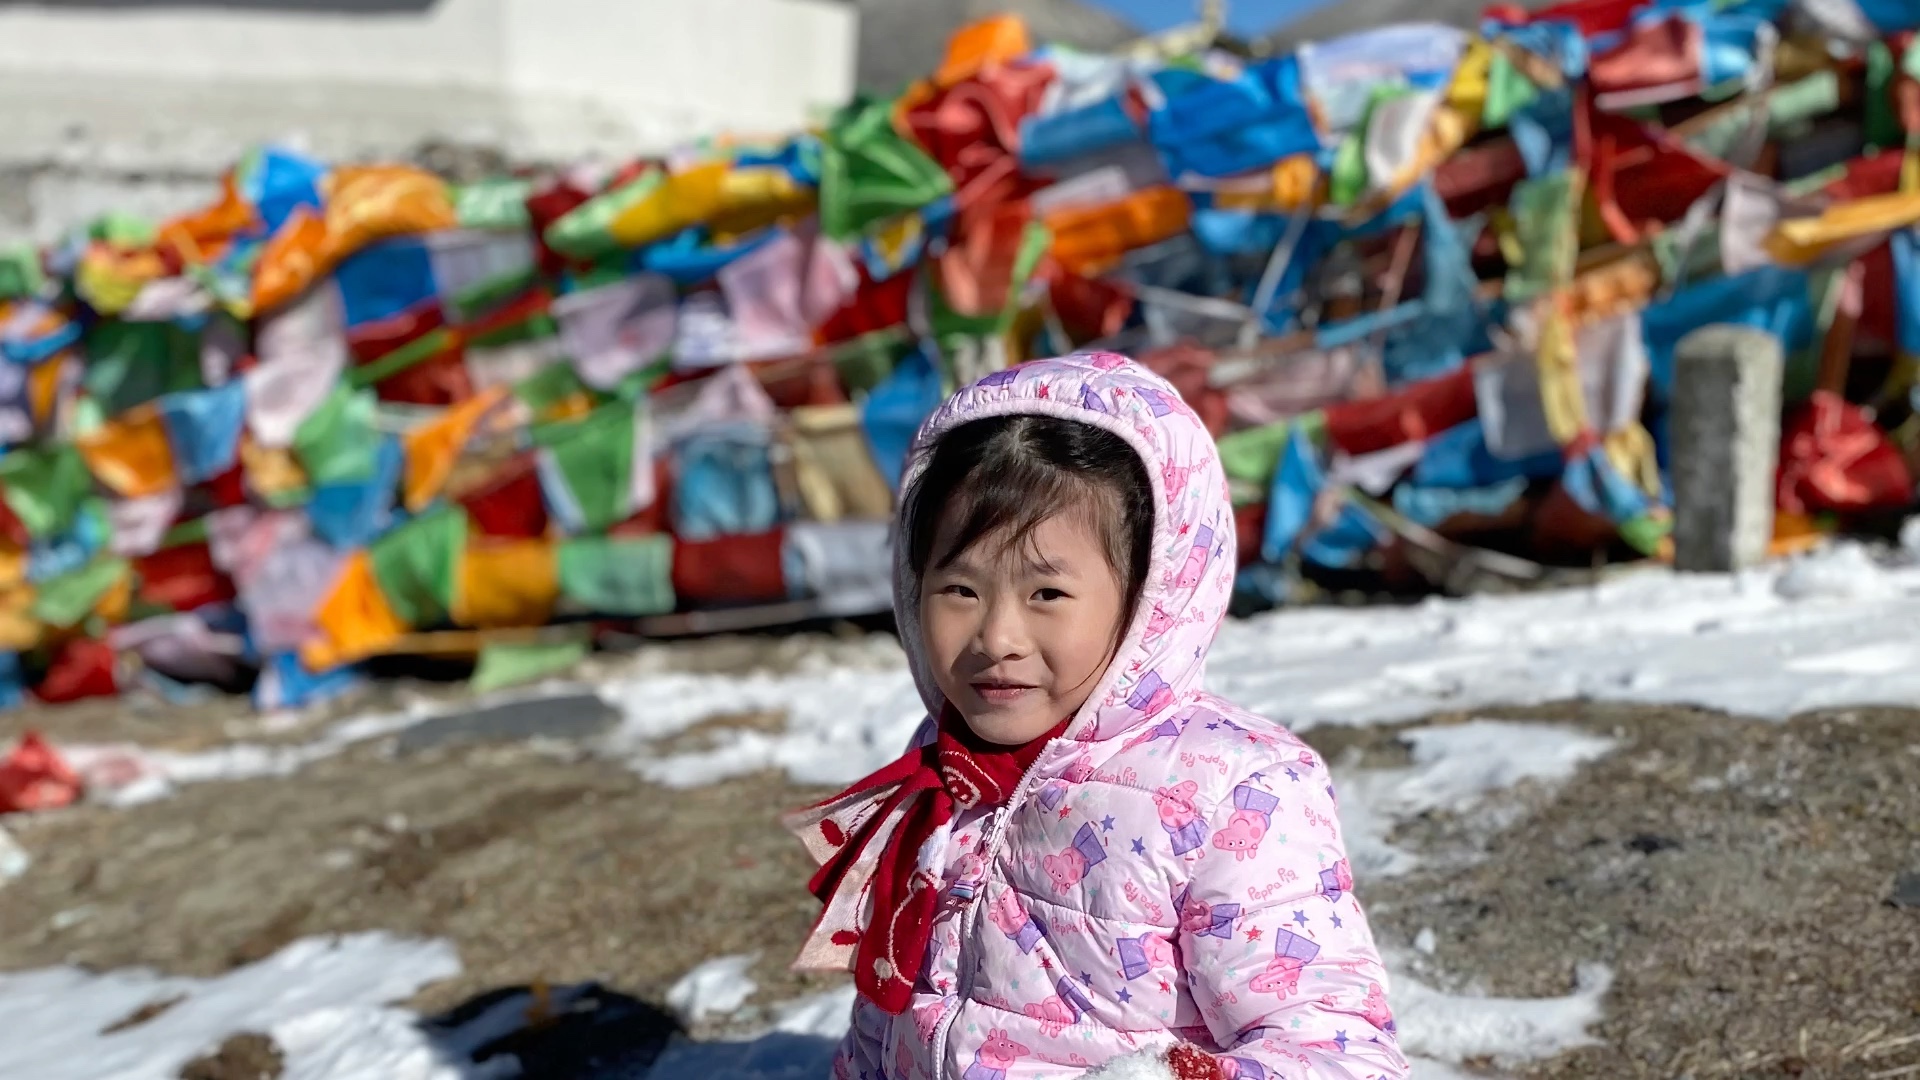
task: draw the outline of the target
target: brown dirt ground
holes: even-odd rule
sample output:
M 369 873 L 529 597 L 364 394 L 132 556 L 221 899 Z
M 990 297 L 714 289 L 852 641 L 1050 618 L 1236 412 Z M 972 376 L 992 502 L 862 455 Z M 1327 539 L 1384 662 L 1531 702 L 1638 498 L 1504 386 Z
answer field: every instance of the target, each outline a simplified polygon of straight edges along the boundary
M 1361 884 L 1384 946 L 1406 952 L 1421 928 L 1433 928 L 1439 947 L 1416 970 L 1436 986 L 1526 997 L 1567 994 L 1575 963 L 1604 960 L 1617 972 L 1595 1047 L 1522 1068 L 1525 1077 L 1920 1077 L 1920 911 L 1888 905 L 1895 876 L 1920 870 L 1920 711 L 1853 709 L 1771 725 L 1686 709 L 1575 704 L 1475 714 L 1564 722 L 1619 736 L 1627 746 L 1555 789 L 1521 788 L 1467 814 L 1436 813 L 1404 826 L 1394 839 L 1427 857 L 1410 876 Z M 777 812 L 822 794 L 768 773 L 684 792 L 647 785 L 617 763 L 525 746 L 454 746 L 402 759 L 378 742 L 316 764 L 291 778 L 194 785 L 161 802 L 121 812 L 86 806 L 8 824 L 36 861 L 0 902 L 0 971 L 71 962 L 101 969 L 139 963 L 182 974 L 213 975 L 307 934 L 374 929 L 451 938 L 467 967 L 461 978 L 425 990 L 413 1004 L 433 1012 L 498 986 L 595 980 L 653 1002 L 695 963 L 725 954 L 759 951 L 760 1002 L 777 1001 L 825 984 L 783 970 L 812 916 L 804 856 L 774 822 Z M 1326 728 L 1305 734 L 1327 756 L 1355 768 L 1404 764 L 1395 728 Z M 103 717 L 78 722 L 110 730 L 136 721 Z M 225 720 L 186 721 L 209 739 Z M 69 738 L 64 715 L 46 725 Z M 757 715 L 714 723 L 765 724 Z
M 1435 814 L 1401 828 L 1396 841 L 1430 855 L 1430 865 L 1406 877 L 1361 886 L 1383 943 L 1412 955 L 1412 936 L 1431 926 L 1439 943 L 1422 976 L 1444 987 L 1523 997 L 1566 994 L 1577 962 L 1603 960 L 1616 972 L 1595 1047 L 1525 1068 L 1522 1075 L 1581 1078 L 1874 1077 L 1920 1076 L 1920 911 L 1889 904 L 1896 877 L 1920 870 L 1920 715 L 1910 710 L 1858 709 L 1807 715 L 1785 724 L 1745 721 L 1700 710 L 1579 703 L 1477 714 L 1565 722 L 1618 737 L 1627 745 L 1548 793 L 1518 789 L 1467 815 Z M 1388 731 L 1348 733 L 1362 761 L 1386 765 L 1404 760 Z

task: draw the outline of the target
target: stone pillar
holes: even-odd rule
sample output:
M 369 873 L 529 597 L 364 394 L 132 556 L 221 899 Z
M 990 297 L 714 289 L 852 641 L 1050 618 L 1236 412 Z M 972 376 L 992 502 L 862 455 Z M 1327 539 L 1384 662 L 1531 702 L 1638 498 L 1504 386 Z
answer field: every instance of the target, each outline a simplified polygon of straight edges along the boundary
M 1729 571 L 1753 565 L 1764 559 L 1771 539 L 1780 424 L 1783 349 L 1777 338 L 1761 329 L 1717 324 L 1694 330 L 1681 340 L 1676 351 L 1670 426 L 1671 474 L 1675 503 L 1675 566 L 1682 571 Z

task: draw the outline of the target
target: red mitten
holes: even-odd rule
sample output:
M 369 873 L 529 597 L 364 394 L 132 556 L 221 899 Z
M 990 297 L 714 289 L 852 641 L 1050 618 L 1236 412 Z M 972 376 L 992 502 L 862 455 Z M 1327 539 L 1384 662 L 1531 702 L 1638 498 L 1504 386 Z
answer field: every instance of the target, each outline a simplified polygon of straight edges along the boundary
M 1227 1074 L 1217 1058 L 1189 1044 L 1179 1044 L 1167 1053 L 1167 1064 L 1175 1080 L 1228 1080 Z

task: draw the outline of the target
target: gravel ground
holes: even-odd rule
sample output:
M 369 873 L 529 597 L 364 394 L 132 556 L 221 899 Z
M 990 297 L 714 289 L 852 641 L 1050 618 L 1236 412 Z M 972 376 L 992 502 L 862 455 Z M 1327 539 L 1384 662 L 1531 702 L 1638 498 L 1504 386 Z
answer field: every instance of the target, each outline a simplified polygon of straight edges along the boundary
M 1528 1077 L 1920 1077 L 1920 910 L 1891 904 L 1900 876 L 1920 872 L 1920 712 L 1855 709 L 1770 725 L 1693 710 L 1578 703 L 1474 715 L 1563 722 L 1618 737 L 1623 748 L 1552 790 L 1522 786 L 1465 813 L 1435 813 L 1405 825 L 1393 839 L 1424 858 L 1411 875 L 1362 883 L 1383 947 L 1408 955 L 1420 977 L 1445 989 L 1527 997 L 1567 994 L 1577 963 L 1605 961 L 1617 974 L 1595 1047 L 1509 1070 Z M 826 984 L 783 970 L 815 910 L 801 886 L 809 867 L 774 815 L 821 794 L 764 774 L 685 792 L 662 789 L 569 746 L 445 744 L 404 756 L 390 739 L 311 766 L 292 778 L 197 785 L 133 811 L 83 807 L 8 823 L 36 862 L 0 896 L 0 971 L 71 961 L 100 969 L 137 964 L 205 976 L 257 959 L 304 934 L 371 929 L 448 937 L 458 945 L 467 972 L 412 1003 L 435 1012 L 499 987 L 592 980 L 652 1003 L 695 963 L 729 953 L 758 952 L 759 1002 L 778 1001 Z M 155 729 L 192 744 L 249 721 L 240 714 L 138 719 L 70 710 L 39 717 L 46 729 L 69 739 L 68 725 L 129 739 Z M 1305 738 L 1350 769 L 1405 764 L 1396 728 L 1325 728 Z M 654 659 L 727 670 L 725 644 Z M 1423 928 L 1434 932 L 1431 955 L 1411 948 Z
M 1466 814 L 1432 816 L 1402 828 L 1397 842 L 1432 855 L 1429 867 L 1363 888 L 1384 945 L 1412 956 L 1416 972 L 1446 988 L 1527 997 L 1568 993 L 1576 963 L 1603 960 L 1616 972 L 1597 1046 L 1531 1066 L 1523 1074 L 1544 1077 L 1891 1077 L 1920 1075 L 1920 910 L 1891 903 L 1901 877 L 1920 872 L 1920 714 L 1903 710 L 1854 710 L 1807 715 L 1784 725 L 1737 720 L 1701 710 L 1580 704 L 1511 711 L 1511 717 L 1565 722 L 1619 738 L 1627 745 L 1548 794 L 1516 790 Z M 1398 752 L 1389 732 L 1374 732 L 1374 745 L 1353 749 L 1368 763 L 1393 764 Z M 1435 933 L 1431 957 L 1412 950 L 1413 937 L 1428 927 Z

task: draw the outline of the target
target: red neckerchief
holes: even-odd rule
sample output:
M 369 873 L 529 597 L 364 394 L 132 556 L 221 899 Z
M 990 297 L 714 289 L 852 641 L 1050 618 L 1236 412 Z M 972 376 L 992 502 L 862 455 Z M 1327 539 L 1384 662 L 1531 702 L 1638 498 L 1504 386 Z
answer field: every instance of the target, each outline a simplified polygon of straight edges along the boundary
M 807 887 L 825 906 L 794 966 L 799 969 L 852 970 L 858 991 L 892 1015 L 908 1008 L 932 932 L 941 868 L 918 865 L 922 846 L 957 810 L 1003 805 L 1048 743 L 1063 733 L 1068 721 L 1018 748 L 998 746 L 979 740 L 951 710 L 943 714 L 933 743 L 913 750 L 830 799 L 786 816 L 785 822 L 821 864 Z

